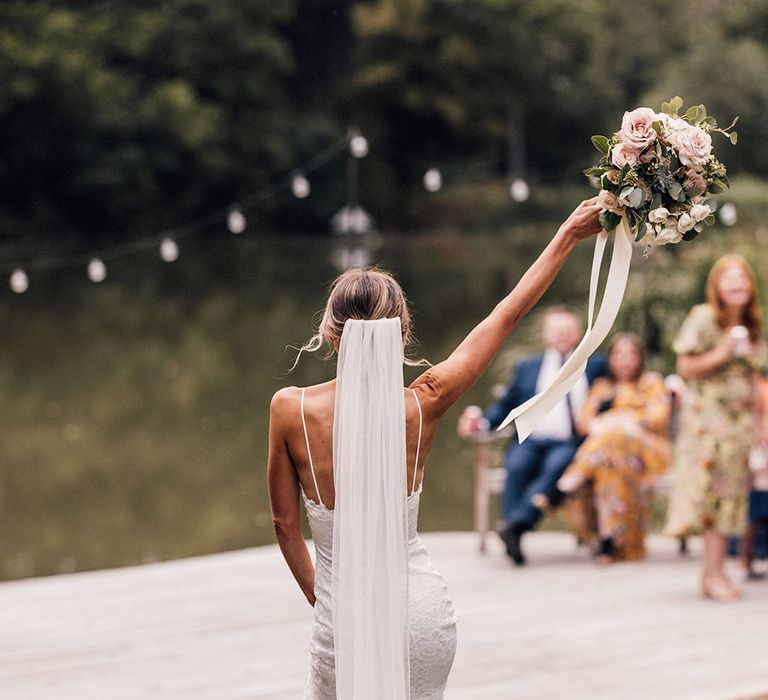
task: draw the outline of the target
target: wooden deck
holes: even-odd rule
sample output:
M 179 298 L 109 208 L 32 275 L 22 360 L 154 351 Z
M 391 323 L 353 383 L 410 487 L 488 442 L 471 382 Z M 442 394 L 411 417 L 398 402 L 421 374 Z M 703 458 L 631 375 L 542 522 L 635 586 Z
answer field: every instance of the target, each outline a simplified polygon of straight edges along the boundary
M 459 646 L 446 697 L 450 700 L 599 700 L 740 700 L 768 693 L 768 581 L 746 584 L 744 601 L 732 605 L 702 600 L 696 593 L 697 555 L 680 560 L 671 542 L 653 537 L 649 561 L 598 569 L 575 547 L 571 536 L 555 533 L 535 534 L 526 543 L 532 565 L 521 570 L 511 567 L 493 540 L 488 555 L 478 555 L 473 534 L 455 533 L 423 536 L 434 560 L 445 575 L 459 616 Z M 300 698 L 307 667 L 311 610 L 302 599 L 275 547 L 266 547 L 165 563 L 0 583 L 0 697 L 5 700 L 278 700 Z

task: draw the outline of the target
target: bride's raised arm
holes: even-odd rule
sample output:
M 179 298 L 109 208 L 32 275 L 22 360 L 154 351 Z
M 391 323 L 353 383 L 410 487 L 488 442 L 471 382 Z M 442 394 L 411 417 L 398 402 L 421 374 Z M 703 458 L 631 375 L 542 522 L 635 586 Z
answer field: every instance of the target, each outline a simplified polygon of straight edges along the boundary
M 433 416 L 442 415 L 484 372 L 503 342 L 519 322 L 535 305 L 550 285 L 578 242 L 599 232 L 601 228 L 597 218 L 601 208 L 596 197 L 584 201 L 572 212 L 537 259 L 526 272 L 515 287 L 467 336 L 448 358 L 423 373 L 410 386 L 422 389 Z

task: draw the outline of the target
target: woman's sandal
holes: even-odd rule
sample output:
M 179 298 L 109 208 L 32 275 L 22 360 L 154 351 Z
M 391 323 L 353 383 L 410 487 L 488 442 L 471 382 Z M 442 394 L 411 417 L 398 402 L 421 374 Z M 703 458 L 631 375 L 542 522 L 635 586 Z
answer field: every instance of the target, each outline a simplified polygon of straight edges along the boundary
M 735 602 L 741 598 L 741 592 L 724 579 L 719 581 L 706 576 L 702 577 L 701 588 L 703 597 L 714 600 L 718 602 Z

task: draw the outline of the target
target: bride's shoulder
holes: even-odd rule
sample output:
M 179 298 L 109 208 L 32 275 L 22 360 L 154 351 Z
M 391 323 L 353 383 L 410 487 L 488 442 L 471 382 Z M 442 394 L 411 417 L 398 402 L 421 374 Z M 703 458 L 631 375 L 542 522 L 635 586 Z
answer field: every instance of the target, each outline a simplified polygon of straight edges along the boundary
M 289 410 L 299 405 L 302 390 L 298 387 L 294 386 L 288 386 L 280 389 L 273 394 L 270 404 L 270 413 L 272 417 L 276 417 L 281 416 Z

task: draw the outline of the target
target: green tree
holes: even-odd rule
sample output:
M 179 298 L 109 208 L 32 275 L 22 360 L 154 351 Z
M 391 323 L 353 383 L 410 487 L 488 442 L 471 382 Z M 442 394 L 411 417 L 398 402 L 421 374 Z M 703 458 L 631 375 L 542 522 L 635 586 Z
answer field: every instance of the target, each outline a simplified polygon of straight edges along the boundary
M 291 106 L 283 83 L 293 68 L 292 55 L 281 29 L 292 17 L 291 3 L 262 0 L 170 0 L 149 3 L 16 1 L 0 4 L 0 78 L 4 87 L 0 100 L 0 187 L 4 217 L 45 230 L 73 230 L 95 233 L 164 228 L 225 205 L 242 194 L 265 187 L 276 171 L 290 163 Z

